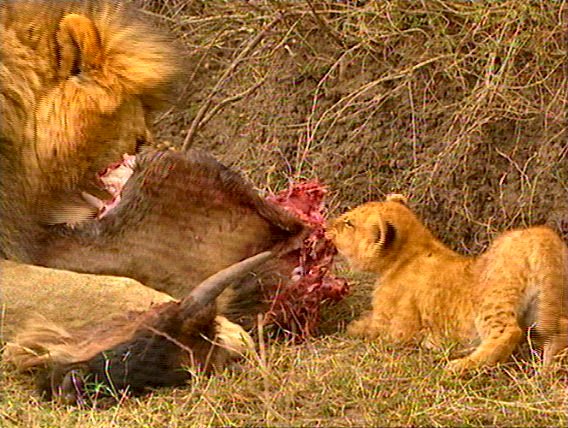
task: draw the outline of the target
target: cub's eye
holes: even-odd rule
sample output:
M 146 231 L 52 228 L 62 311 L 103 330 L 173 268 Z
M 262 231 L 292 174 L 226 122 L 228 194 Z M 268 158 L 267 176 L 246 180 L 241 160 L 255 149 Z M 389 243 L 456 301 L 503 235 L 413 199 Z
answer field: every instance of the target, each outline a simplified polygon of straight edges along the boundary
M 345 219 L 344 222 L 344 224 L 346 227 L 353 228 L 354 226 L 351 220 L 347 219 Z

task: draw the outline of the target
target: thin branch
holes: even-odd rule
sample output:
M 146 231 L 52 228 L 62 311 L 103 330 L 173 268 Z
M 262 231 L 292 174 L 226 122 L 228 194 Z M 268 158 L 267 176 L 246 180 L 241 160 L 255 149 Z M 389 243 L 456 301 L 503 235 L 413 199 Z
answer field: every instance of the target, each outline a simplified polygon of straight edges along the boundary
M 252 93 L 266 82 L 268 76 L 266 76 L 249 88 L 242 92 L 233 96 L 227 98 L 223 100 L 213 107 L 200 123 L 200 127 L 204 126 L 223 108 L 227 105 L 238 101 L 246 97 Z
M 269 23 L 264 29 L 251 39 L 247 45 L 239 54 L 230 65 L 219 79 L 211 92 L 205 101 L 204 101 L 196 115 L 184 140 L 182 147 L 182 151 L 188 150 L 191 146 L 197 130 L 204 124 L 204 118 L 212 103 L 214 98 L 228 79 L 242 62 L 245 57 L 252 51 L 275 25 L 282 20 L 283 16 L 281 13 Z
M 313 15 L 320 27 L 326 32 L 341 46 L 345 46 L 345 44 L 338 33 L 332 28 L 329 25 L 318 13 L 315 8 L 311 0 L 306 0 L 307 3 Z

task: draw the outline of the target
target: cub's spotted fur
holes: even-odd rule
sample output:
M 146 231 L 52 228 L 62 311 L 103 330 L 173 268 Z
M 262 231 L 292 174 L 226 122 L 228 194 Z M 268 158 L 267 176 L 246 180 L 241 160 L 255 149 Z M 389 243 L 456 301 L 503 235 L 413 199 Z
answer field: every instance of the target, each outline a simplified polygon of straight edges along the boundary
M 558 235 L 547 227 L 542 226 L 508 231 L 500 236 L 485 253 L 477 257 L 465 257 L 449 249 L 434 236 L 405 204 L 404 197 L 393 195 L 383 202 L 366 203 L 344 214 L 331 223 L 327 233 L 338 249 L 350 262 L 354 269 L 372 272 L 378 274 L 378 282 L 373 294 L 371 311 L 349 325 L 348 334 L 373 338 L 382 335 L 400 343 L 416 342 L 426 345 L 437 345 L 447 340 L 477 345 L 468 356 L 450 362 L 450 370 L 458 372 L 505 361 L 530 330 L 544 350 L 544 366 L 548 365 L 568 347 L 568 248 Z

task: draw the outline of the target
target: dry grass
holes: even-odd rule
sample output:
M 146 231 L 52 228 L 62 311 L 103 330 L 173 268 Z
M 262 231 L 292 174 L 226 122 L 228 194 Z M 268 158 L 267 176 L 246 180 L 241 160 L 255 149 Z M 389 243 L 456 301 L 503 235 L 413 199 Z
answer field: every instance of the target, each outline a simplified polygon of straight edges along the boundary
M 329 335 L 312 339 L 301 345 L 270 342 L 262 350 L 239 365 L 216 376 L 199 378 L 185 389 L 162 389 L 142 398 L 130 398 L 110 407 L 105 403 L 96 403 L 94 408 L 77 409 L 39 401 L 30 391 L 32 387 L 28 381 L 7 370 L 0 401 L 0 426 L 51 427 L 206 426 L 474 426 L 564 426 L 568 423 L 566 377 L 536 376 L 537 362 L 525 361 L 511 363 L 490 371 L 476 373 L 470 379 L 458 380 L 448 375 L 443 368 L 449 354 L 409 349 L 399 349 L 380 342 L 371 343 L 348 338 L 340 331 L 331 334 L 331 325 L 340 326 L 360 310 L 361 297 L 370 290 L 366 280 L 347 301 L 327 313 Z
M 460 252 L 479 252 L 497 232 L 512 227 L 546 222 L 568 237 L 568 154 L 566 113 L 568 94 L 566 1 L 535 0 L 528 2 L 510 0 L 466 2 L 461 0 L 317 1 L 167 1 L 135 0 L 176 35 L 187 59 L 187 76 L 177 109 L 157 119 L 161 136 L 179 145 L 189 139 L 194 146 L 206 149 L 248 173 L 260 188 L 282 187 L 289 178 L 318 176 L 332 189 L 331 212 L 392 192 L 407 193 L 438 234 Z

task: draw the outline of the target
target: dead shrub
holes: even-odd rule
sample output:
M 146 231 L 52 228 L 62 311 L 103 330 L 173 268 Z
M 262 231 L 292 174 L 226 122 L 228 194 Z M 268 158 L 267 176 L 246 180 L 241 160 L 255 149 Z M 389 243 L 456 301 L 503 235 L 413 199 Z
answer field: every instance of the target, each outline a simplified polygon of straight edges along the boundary
M 527 1 L 464 2 L 455 0 L 325 1 L 171 1 L 137 0 L 142 7 L 174 32 L 187 51 L 187 83 L 176 107 L 157 119 L 161 137 L 181 146 L 187 140 L 245 171 L 260 188 L 281 189 L 290 178 L 317 177 L 329 185 L 333 199 L 329 209 L 336 212 L 391 192 L 404 192 L 440 237 L 461 252 L 479 252 L 495 232 L 512 227 L 548 222 L 568 239 L 568 154 L 566 116 L 567 87 L 566 10 L 562 10 L 563 2 Z

